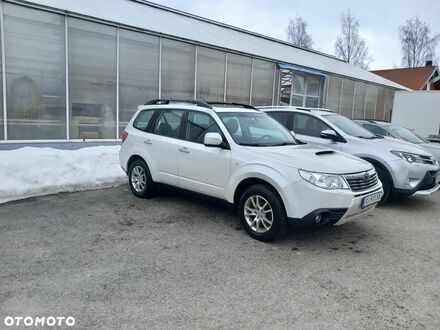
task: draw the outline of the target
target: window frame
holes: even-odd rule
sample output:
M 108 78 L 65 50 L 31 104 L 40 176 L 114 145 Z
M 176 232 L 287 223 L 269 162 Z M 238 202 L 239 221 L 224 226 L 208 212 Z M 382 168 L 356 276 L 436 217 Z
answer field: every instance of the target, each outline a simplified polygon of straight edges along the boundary
M 269 116 L 276 120 L 287 129 L 290 131 L 292 131 L 293 123 L 293 117 L 294 113 L 291 111 L 285 111 L 281 110 L 279 111 L 270 111 L 266 112 Z M 282 113 L 287 113 L 287 126 L 280 122 L 274 117 L 270 114 L 284 114 Z
M 140 111 L 134 120 L 132 126 L 136 129 L 143 132 L 150 132 L 150 131 L 153 121 L 155 121 L 157 112 L 158 109 L 144 109 Z M 154 112 L 153 113 L 145 129 L 141 129 L 141 128 L 135 126 L 136 124 L 136 123 L 142 114 L 150 111 Z
M 155 115 L 154 120 L 150 121 L 152 122 L 151 127 L 150 126 L 148 132 L 155 135 L 160 136 L 167 138 L 179 140 L 185 140 L 184 136 L 184 128 L 186 120 L 187 112 L 187 110 L 170 108 L 165 108 L 167 109 L 156 109 L 159 111 L 156 111 Z M 154 131 L 159 119 L 160 119 L 162 114 L 167 111 L 181 111 L 183 112 L 181 121 L 181 125 L 179 129 L 179 133 L 177 137 L 172 137 L 159 134 L 155 133 Z
M 312 114 L 300 112 L 293 112 L 292 125 L 292 130 L 295 134 L 296 135 L 303 135 L 314 138 L 318 138 L 325 139 L 319 136 L 320 137 L 318 137 L 311 135 L 302 134 L 298 133 L 293 130 L 294 126 L 295 118 L 296 115 L 301 115 L 308 116 L 320 121 L 331 130 L 335 132 L 337 136 L 337 139 L 333 141 L 337 142 L 346 143 L 345 139 L 344 139 L 340 133 L 329 124 L 325 121 L 317 116 L 312 115 Z

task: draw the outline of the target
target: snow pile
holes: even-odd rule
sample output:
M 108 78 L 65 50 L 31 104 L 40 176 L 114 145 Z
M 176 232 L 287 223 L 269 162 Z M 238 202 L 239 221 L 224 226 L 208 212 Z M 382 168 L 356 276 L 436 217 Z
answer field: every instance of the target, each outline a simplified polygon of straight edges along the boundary
M 99 146 L 97 147 L 88 147 L 76 150 L 61 150 L 50 148 L 42 148 L 26 147 L 15 150 L 0 151 L 0 203 L 40 195 L 114 186 L 126 182 L 126 176 L 120 166 L 118 155 L 120 146 Z

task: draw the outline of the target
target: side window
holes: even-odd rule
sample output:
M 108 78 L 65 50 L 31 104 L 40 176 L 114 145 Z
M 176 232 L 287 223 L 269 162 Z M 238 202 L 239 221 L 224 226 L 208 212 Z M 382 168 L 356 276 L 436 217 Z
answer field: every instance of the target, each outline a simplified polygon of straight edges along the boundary
M 222 133 L 213 118 L 209 115 L 205 113 L 199 112 L 195 112 L 191 111 L 188 115 L 187 127 L 186 134 L 186 140 L 192 142 L 199 143 L 203 144 L 204 140 L 205 134 L 209 132 L 213 132 Z
M 139 113 L 133 124 L 134 127 L 140 130 L 145 131 L 149 124 L 149 123 L 155 112 L 155 110 L 144 110 Z
M 332 129 L 321 120 L 317 118 L 310 115 L 299 113 L 294 113 L 293 131 L 294 133 L 304 135 L 316 137 L 320 137 L 321 130 Z
M 153 133 L 164 136 L 174 138 L 179 138 L 182 125 L 182 121 L 184 112 L 183 110 L 164 110 L 159 116 L 156 122 Z
M 363 124 L 362 126 L 372 133 L 381 136 L 389 136 L 390 134 L 385 130 L 381 128 L 374 125 L 367 124 Z
M 289 117 L 290 113 L 288 112 L 274 112 L 270 111 L 272 112 L 267 112 L 267 114 L 276 120 L 285 127 L 289 129 Z

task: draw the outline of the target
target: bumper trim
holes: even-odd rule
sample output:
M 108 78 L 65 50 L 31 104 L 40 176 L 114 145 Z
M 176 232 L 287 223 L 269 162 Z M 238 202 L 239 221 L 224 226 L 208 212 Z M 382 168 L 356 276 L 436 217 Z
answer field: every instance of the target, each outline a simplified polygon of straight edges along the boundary
M 325 225 L 330 223 L 334 224 L 344 217 L 348 210 L 348 208 L 320 208 L 322 209 L 317 209 L 311 212 L 302 218 L 288 218 L 289 224 L 294 227 L 304 228 L 305 227 L 317 227 Z M 317 223 L 315 220 L 317 215 L 321 215 L 321 220 Z
M 439 190 L 440 188 L 440 184 L 437 184 L 437 185 L 430 189 L 426 190 L 420 190 L 414 193 L 414 195 L 429 195 Z

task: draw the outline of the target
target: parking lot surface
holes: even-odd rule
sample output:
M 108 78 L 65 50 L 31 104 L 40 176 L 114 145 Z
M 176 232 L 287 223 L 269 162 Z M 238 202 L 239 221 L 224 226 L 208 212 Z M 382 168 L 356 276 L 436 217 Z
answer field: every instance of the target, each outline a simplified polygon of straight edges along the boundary
M 77 328 L 205 328 L 209 327 L 246 328 L 336 329 L 347 328 L 438 328 L 440 321 L 440 192 L 428 197 L 413 197 L 391 202 L 361 219 L 341 226 L 310 230 L 292 231 L 282 240 L 269 244 L 256 241 L 246 235 L 233 211 L 218 203 L 172 191 L 161 191 L 158 197 L 148 200 L 136 199 L 129 191 L 127 185 L 115 188 L 41 197 L 0 206 L 0 329 L 6 316 L 74 316 Z

